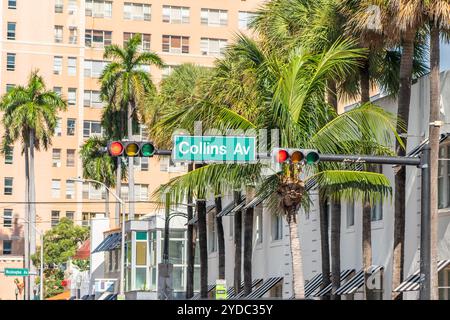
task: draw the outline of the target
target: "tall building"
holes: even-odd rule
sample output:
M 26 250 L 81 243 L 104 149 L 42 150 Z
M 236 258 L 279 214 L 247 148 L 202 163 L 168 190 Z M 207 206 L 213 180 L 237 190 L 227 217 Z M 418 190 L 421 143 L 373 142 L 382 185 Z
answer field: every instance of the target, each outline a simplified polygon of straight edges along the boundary
M 73 182 L 70 178 L 82 176 L 82 164 L 79 157 L 79 148 L 88 137 L 102 134 L 100 119 L 103 106 L 99 96 L 99 77 L 106 62 L 103 58 L 104 47 L 112 43 L 123 45 L 133 34 L 140 33 L 142 37 L 142 51 L 150 50 L 159 54 L 167 65 L 161 70 L 155 67 L 149 67 L 153 80 L 157 83 L 171 72 L 177 65 L 188 62 L 211 67 L 238 31 L 246 32 L 252 14 L 261 0 L 236 0 L 221 2 L 212 0 L 192 1 L 170 0 L 48 0 L 44 1 L 26 0 L 0 0 L 1 13 L 0 18 L 1 33 L 0 48 L 0 95 L 16 86 L 25 84 L 31 71 L 38 69 L 48 87 L 60 93 L 68 102 L 68 111 L 60 113 L 55 136 L 49 150 L 36 152 L 36 197 L 37 229 L 44 231 L 57 224 L 62 217 L 73 219 L 77 224 L 88 225 L 90 218 L 94 213 L 105 212 L 105 190 L 95 188 L 94 184 Z M 15 144 L 12 153 L 0 156 L 0 217 L 0 269 L 7 267 L 19 267 L 23 266 L 25 166 L 20 144 Z M 151 213 L 155 206 L 149 202 L 152 191 L 158 186 L 185 169 L 181 166 L 176 166 L 167 158 L 142 159 L 135 162 L 136 204 L 137 216 Z M 0 274 L 0 299 L 15 299 L 13 279 Z M 128 186 L 124 183 L 121 196 L 127 201 Z M 111 199 L 109 211 L 113 218 L 115 207 Z M 146 138 L 144 126 L 137 139 Z

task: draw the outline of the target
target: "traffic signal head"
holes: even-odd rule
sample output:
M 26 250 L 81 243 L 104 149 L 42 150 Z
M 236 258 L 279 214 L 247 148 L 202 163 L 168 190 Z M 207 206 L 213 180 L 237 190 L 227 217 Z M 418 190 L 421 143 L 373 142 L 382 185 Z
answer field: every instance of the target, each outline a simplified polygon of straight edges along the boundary
M 123 141 L 115 141 L 108 144 L 107 150 L 110 156 L 117 157 L 117 156 L 136 157 L 151 157 L 155 154 L 155 149 L 154 145 L 150 142 L 145 142 Z
M 109 144 L 107 148 L 110 155 L 113 156 L 120 156 L 123 154 L 124 148 L 123 144 L 122 143 L 118 141 L 114 141 Z
M 150 143 L 142 143 L 140 148 L 141 154 L 144 157 L 150 157 L 154 155 L 155 151 L 154 145 Z
M 293 163 L 297 163 L 316 164 L 320 159 L 319 154 L 316 150 L 304 149 L 275 148 L 272 154 L 273 158 L 276 163 L 285 163 L 289 162 Z

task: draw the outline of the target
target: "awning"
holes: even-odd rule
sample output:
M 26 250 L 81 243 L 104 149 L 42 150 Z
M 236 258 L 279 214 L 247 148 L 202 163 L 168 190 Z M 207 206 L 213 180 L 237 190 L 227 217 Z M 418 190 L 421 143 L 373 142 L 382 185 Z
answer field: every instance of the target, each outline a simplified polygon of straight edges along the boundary
M 336 294 L 340 295 L 344 295 L 351 294 L 357 291 L 364 283 L 364 270 L 360 270 L 357 274 L 346 283 L 343 285 L 337 290 L 336 289 Z M 374 265 L 369 267 L 369 274 L 371 275 L 383 270 L 383 266 L 374 266 Z
M 322 273 L 315 275 L 311 280 L 306 283 L 305 288 L 305 297 L 307 297 L 311 295 L 313 293 L 322 285 L 323 279 Z
M 197 293 L 189 300 L 200 300 L 201 298 L 201 293 L 199 293 L 201 292 Z M 216 284 L 211 284 L 209 285 L 208 286 L 207 291 L 208 293 L 212 291 L 216 286 Z
M 191 225 L 197 223 L 198 219 L 198 215 L 194 215 L 194 217 L 186 223 L 188 224 L 186 225 Z M 206 212 L 208 213 L 214 209 L 215 207 L 215 205 L 212 205 L 207 207 Z
M 282 277 L 272 277 L 274 278 L 270 278 L 262 283 L 262 285 L 257 288 L 257 289 L 247 296 L 244 299 L 255 300 L 260 298 L 283 279 Z
M 332 283 L 331 283 L 321 290 L 316 294 L 313 296 L 319 297 L 324 296 L 330 293 L 331 293 L 332 287 Z M 341 271 L 340 276 L 340 280 L 341 282 L 349 277 L 355 270 L 353 269 L 349 269 Z
M 121 241 L 121 233 L 115 233 L 108 235 L 97 247 L 92 253 L 95 253 L 105 251 L 110 251 L 120 247 Z
M 228 294 L 228 299 L 232 300 L 239 299 L 243 297 L 244 297 L 244 290 L 242 290 L 236 295 L 234 295 L 234 289 L 233 291 L 233 295 Z M 252 290 L 263 281 L 262 279 L 253 279 L 252 284 Z M 243 288 L 244 284 L 242 281 L 242 286 Z
M 245 205 L 246 202 L 245 197 L 242 197 L 242 201 L 239 204 L 235 205 L 234 202 L 231 203 L 227 206 L 220 212 L 217 215 L 217 217 L 221 217 L 226 216 L 230 214 L 233 214 L 242 209 Z
M 44 300 L 69 300 L 71 297 L 71 293 L 70 291 L 67 291 L 63 292 L 54 296 L 50 297 Z
M 246 205 L 244 206 L 243 210 L 245 210 L 249 208 L 258 206 L 261 203 L 265 200 L 270 196 L 270 193 L 264 192 L 266 193 L 261 194 L 258 196 L 257 196 Z
M 420 268 L 419 268 L 396 288 L 395 288 L 394 292 L 416 291 L 420 289 L 420 284 L 423 280 L 423 275 L 421 278 L 420 272 Z M 438 262 L 438 272 L 450 265 L 450 260 L 442 260 Z

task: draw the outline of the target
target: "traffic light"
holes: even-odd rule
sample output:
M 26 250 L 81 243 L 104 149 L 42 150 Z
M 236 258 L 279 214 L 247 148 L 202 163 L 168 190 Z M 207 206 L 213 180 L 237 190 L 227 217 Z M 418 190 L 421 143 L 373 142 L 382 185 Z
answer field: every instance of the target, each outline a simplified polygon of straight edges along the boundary
M 277 163 L 285 163 L 289 162 L 294 163 L 298 163 L 315 164 L 319 162 L 320 158 L 319 154 L 316 150 L 306 149 L 301 149 L 281 148 L 277 148 L 273 150 L 272 155 L 273 161 Z
M 125 141 L 113 141 L 108 144 L 107 149 L 110 156 L 116 157 L 120 156 L 133 157 L 152 157 L 155 153 L 155 148 L 152 142 L 143 141 L 145 142 Z

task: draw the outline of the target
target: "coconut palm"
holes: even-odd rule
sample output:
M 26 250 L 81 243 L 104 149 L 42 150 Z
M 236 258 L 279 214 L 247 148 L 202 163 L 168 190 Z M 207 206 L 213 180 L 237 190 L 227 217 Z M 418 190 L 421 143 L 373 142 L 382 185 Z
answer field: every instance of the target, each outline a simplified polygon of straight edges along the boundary
M 26 210 L 29 223 L 35 225 L 36 221 L 35 196 L 35 150 L 40 151 L 43 147 L 45 151 L 51 145 L 57 122 L 57 115 L 59 111 L 66 110 L 67 106 L 66 102 L 55 92 L 47 90 L 43 79 L 38 73 L 38 71 L 33 71 L 30 75 L 26 86 L 20 86 L 16 87 L 2 97 L 0 104 L 0 110 L 4 112 L 2 121 L 5 132 L 2 140 L 3 152 L 7 150 L 12 144 L 18 141 L 22 142 L 22 153 L 25 157 L 25 171 L 26 181 L 25 200 L 28 204 Z M 36 246 L 36 240 L 35 229 L 32 228 L 27 231 L 29 242 L 25 247 L 27 268 L 33 267 L 29 263 L 31 255 L 35 254 Z M 30 277 L 33 279 L 26 278 L 26 284 L 27 294 L 30 298 L 30 280 L 32 284 L 34 277 Z
M 142 110 L 144 103 L 146 97 L 154 93 L 155 89 L 148 71 L 144 70 L 144 66 L 155 65 L 159 67 L 163 66 L 162 60 L 156 53 L 150 52 L 141 52 L 139 49 L 141 42 L 141 34 L 136 34 L 122 47 L 113 44 L 105 48 L 104 59 L 113 59 L 104 69 L 100 78 L 101 84 L 101 92 L 104 99 L 108 101 L 110 106 L 118 110 L 126 108 L 127 112 L 127 135 L 129 140 L 133 140 L 133 118 L 137 116 L 140 110 Z M 128 170 L 129 200 L 129 215 L 130 219 L 134 219 L 134 204 L 133 199 L 135 199 L 134 188 L 134 166 L 129 164 Z

